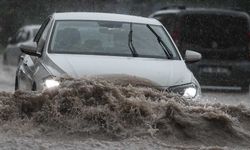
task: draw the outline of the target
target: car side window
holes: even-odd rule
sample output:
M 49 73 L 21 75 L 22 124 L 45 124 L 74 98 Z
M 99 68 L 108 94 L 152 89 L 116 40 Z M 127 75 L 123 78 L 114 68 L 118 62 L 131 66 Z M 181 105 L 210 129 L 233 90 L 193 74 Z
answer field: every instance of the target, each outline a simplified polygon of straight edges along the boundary
M 48 34 L 50 28 L 51 22 L 50 24 L 51 18 L 49 18 L 45 20 L 38 32 L 34 40 L 36 43 L 37 41 L 37 51 L 42 52 L 43 49 L 45 44 L 46 38 Z

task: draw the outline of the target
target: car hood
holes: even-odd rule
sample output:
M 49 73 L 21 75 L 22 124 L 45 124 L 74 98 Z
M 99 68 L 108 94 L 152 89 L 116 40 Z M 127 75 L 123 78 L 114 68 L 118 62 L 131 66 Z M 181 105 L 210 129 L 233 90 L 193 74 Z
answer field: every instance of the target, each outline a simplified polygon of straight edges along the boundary
M 161 86 L 167 87 L 177 85 L 183 84 L 190 83 L 192 79 L 192 74 L 187 68 L 183 60 L 172 60 L 149 58 L 130 57 L 110 56 L 83 55 L 59 54 L 49 54 L 48 57 L 50 61 L 47 61 L 48 68 L 51 72 L 55 72 L 55 67 L 61 75 L 65 74 L 74 78 L 80 78 L 85 76 L 102 75 L 125 75 L 134 76 L 142 78 L 147 79 Z M 56 76 L 60 74 L 58 72 Z

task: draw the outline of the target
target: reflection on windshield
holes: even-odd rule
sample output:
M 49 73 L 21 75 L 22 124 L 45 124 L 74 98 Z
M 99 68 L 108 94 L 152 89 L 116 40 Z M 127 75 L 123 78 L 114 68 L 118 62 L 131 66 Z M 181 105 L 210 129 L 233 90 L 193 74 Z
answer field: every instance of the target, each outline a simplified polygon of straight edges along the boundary
M 131 50 L 129 46 L 129 36 L 132 36 L 134 50 L 138 55 L 140 57 L 167 58 L 165 53 L 154 34 L 148 29 L 146 25 L 140 24 L 131 24 L 131 26 L 134 34 L 130 34 L 131 29 L 130 27 L 130 23 L 111 22 L 105 21 L 57 21 L 51 43 L 49 52 L 54 53 L 61 53 L 84 54 L 113 55 L 124 56 L 133 56 Z M 164 30 L 161 26 L 155 26 L 151 25 L 160 37 L 164 40 L 165 44 L 170 50 L 173 54 L 174 58 L 178 58 L 176 51 L 169 38 Z

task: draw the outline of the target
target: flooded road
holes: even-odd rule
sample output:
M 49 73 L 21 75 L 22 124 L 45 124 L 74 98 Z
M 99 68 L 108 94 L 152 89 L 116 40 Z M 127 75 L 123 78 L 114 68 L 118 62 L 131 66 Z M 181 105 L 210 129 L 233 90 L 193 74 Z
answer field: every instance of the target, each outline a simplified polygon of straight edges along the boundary
M 13 95 L 14 87 L 15 68 L 1 65 L 0 90 L 11 92 L 7 93 L 0 92 L 0 147 L 4 149 L 108 149 L 174 149 L 178 150 L 193 149 L 202 149 L 206 150 L 211 149 L 250 149 L 250 124 L 249 93 L 243 93 L 235 92 L 231 93 L 215 92 L 204 92 L 199 104 L 199 102 L 188 101 L 175 96 L 160 92 L 153 89 L 129 86 L 117 86 L 110 82 L 90 79 L 78 80 L 67 80 L 63 82 L 59 90 L 45 91 L 42 93 L 17 92 Z

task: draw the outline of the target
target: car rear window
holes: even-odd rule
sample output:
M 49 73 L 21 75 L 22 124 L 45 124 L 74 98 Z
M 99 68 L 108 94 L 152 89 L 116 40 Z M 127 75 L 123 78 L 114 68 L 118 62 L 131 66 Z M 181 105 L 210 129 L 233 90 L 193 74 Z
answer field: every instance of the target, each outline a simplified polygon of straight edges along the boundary
M 248 22 L 246 17 L 242 16 L 238 16 L 219 14 L 188 14 L 183 16 L 181 19 L 181 40 L 183 45 L 190 45 L 186 48 L 192 48 L 194 47 L 202 49 L 216 50 L 218 54 L 220 49 L 224 56 L 219 57 L 234 57 L 236 56 L 231 54 L 239 55 L 239 51 L 246 51 L 248 43 Z M 210 52 L 204 56 L 204 53 L 209 51 L 204 51 L 202 56 L 206 57 L 210 57 Z M 224 55 L 226 51 L 227 55 Z

